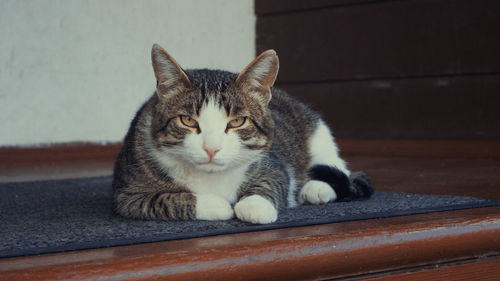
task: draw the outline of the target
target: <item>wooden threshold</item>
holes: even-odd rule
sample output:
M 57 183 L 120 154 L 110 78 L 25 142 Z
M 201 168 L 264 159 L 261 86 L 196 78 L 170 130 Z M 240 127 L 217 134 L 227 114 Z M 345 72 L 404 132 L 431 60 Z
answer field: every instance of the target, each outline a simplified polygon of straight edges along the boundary
M 350 280 L 383 281 L 417 281 L 424 280 L 428 281 L 437 280 L 460 280 L 467 281 L 471 280 L 492 281 L 498 280 L 500 275 L 500 257 L 497 256 L 492 258 L 483 258 L 448 264 L 439 264 L 402 272 L 390 272 L 376 276 L 361 276 L 358 278 L 351 278 Z
M 209 237 L 65 253 L 4 259 L 0 259 L 0 280 L 91 280 L 99 278 L 109 280 L 265 280 L 303 280 L 336 278 L 432 264 L 437 262 L 454 261 L 500 254 L 500 207 L 485 208 L 381 219 L 349 222 Z

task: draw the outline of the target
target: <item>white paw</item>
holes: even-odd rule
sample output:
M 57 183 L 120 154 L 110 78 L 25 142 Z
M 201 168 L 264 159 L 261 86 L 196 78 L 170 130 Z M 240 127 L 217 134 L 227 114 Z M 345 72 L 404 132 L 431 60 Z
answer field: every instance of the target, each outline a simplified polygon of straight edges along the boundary
M 241 200 L 236 204 L 234 208 L 236 215 L 240 220 L 249 222 L 253 223 L 264 224 L 275 222 L 277 219 L 277 211 L 273 204 L 270 201 L 259 195 L 251 195 Z
M 230 219 L 234 216 L 234 212 L 230 204 L 224 199 L 218 196 L 210 194 L 195 194 L 196 198 L 196 219 L 203 220 L 226 220 Z
M 306 183 L 303 187 L 300 192 L 299 199 L 299 203 L 304 204 L 304 203 L 317 204 L 324 204 L 337 199 L 337 195 L 331 186 L 325 182 L 315 180 L 311 180 Z

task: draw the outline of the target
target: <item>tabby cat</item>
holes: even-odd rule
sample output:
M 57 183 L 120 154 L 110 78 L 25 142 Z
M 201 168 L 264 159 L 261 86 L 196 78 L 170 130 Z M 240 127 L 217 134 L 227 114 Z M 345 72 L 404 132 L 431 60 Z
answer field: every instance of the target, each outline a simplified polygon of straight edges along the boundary
M 274 50 L 265 51 L 256 58 L 239 74 L 216 70 L 183 70 L 169 54 L 157 44 L 152 47 L 152 63 L 157 82 L 156 91 L 137 113 L 125 138 L 123 146 L 115 163 L 113 187 L 115 212 L 127 217 L 141 219 L 184 220 L 228 220 L 235 216 L 242 221 L 262 224 L 271 223 L 277 220 L 279 210 L 301 204 L 324 204 L 331 201 L 342 201 L 370 197 L 373 192 L 369 179 L 362 172 L 350 173 L 340 155 L 329 128 L 317 113 L 285 92 L 273 87 L 279 68 L 278 56 Z

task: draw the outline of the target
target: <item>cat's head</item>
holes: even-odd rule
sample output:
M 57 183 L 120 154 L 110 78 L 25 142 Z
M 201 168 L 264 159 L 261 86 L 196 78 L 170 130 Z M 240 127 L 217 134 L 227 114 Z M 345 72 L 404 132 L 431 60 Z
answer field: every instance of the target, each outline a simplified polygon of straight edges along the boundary
M 271 96 L 271 88 L 276 78 L 279 66 L 278 58 L 274 50 L 265 51 L 255 59 L 239 74 L 212 70 L 190 70 L 184 71 L 168 53 L 158 45 L 154 45 L 152 51 L 152 59 L 154 71 L 157 81 L 156 100 L 151 129 L 151 135 L 156 153 L 160 153 L 168 159 L 175 159 L 175 162 L 181 161 L 182 165 L 189 165 L 201 171 L 216 172 L 247 165 L 258 159 L 270 147 L 274 129 L 274 125 L 269 107 Z

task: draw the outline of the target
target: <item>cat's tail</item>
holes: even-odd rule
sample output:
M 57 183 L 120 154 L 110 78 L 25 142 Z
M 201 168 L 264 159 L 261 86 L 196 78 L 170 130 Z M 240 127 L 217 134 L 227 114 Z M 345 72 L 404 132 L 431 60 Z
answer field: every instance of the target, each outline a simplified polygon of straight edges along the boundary
M 373 186 L 370 181 L 369 177 L 363 172 L 354 172 L 349 176 L 337 168 L 335 167 L 324 165 L 316 165 L 310 168 L 309 173 L 310 178 L 314 180 L 324 181 L 330 185 L 337 195 L 337 201 L 348 201 L 358 199 L 365 199 L 370 197 L 374 192 Z

